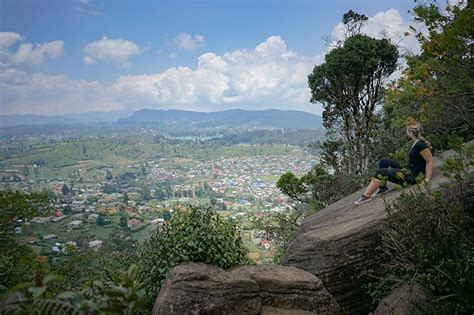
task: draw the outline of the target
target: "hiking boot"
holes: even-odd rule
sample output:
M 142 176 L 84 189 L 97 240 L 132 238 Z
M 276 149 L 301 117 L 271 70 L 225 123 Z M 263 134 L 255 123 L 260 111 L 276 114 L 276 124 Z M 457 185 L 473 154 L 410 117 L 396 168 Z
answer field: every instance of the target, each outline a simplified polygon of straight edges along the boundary
M 388 187 L 381 187 L 375 192 L 374 197 L 375 197 L 388 192 L 389 190 L 390 192 L 390 188 Z
M 355 200 L 355 204 L 358 205 L 368 202 L 372 200 L 372 197 L 367 197 L 363 195 L 356 201 Z

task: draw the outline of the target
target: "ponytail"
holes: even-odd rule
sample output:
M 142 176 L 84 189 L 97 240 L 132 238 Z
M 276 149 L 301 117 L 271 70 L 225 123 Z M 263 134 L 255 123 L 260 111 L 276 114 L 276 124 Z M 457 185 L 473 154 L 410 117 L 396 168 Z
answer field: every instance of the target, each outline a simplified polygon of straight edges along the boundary
M 412 117 L 407 123 L 406 127 L 408 131 L 414 135 L 417 138 L 424 141 L 430 150 L 432 151 L 432 147 L 431 143 L 422 136 L 422 125 L 414 119 Z

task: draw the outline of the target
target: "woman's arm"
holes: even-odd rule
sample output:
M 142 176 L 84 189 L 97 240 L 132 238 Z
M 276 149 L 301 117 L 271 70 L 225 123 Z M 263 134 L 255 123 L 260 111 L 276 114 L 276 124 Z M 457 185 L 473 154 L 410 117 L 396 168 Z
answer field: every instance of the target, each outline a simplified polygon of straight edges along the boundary
M 432 155 L 429 149 L 427 148 L 421 151 L 420 152 L 421 156 L 425 159 L 426 163 L 425 178 L 425 180 L 429 181 L 432 177 L 434 165 L 434 160 Z

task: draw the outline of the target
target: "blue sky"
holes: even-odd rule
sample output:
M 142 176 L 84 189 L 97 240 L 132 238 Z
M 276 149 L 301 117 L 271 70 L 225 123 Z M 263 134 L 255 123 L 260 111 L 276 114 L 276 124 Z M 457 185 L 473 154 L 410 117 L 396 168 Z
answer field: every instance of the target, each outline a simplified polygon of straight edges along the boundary
M 292 109 L 321 113 L 321 105 L 310 104 L 306 78 L 314 65 L 321 63 L 328 49 L 321 37 L 330 34 L 338 38 L 338 25 L 344 13 L 351 9 L 370 17 L 365 33 L 375 37 L 387 36 L 400 43 L 402 49 L 416 53 L 418 49 L 416 39 L 402 37 L 412 18 L 408 12 L 413 6 L 413 0 L 396 0 L 360 1 L 352 0 L 312 1 L 306 0 L 278 1 L 237 0 L 203 1 L 130 1 L 66 0 L 48 1 L 0 0 L 0 97 L 2 114 L 24 113 L 57 114 L 91 111 L 107 111 L 128 108 L 173 108 L 206 111 L 214 111 L 234 108 L 257 109 L 269 108 Z

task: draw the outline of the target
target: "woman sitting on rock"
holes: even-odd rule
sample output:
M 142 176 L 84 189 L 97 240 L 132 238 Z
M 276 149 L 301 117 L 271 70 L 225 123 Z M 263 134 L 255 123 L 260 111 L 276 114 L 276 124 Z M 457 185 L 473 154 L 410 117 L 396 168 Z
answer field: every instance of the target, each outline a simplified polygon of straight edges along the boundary
M 421 125 L 415 121 L 406 126 L 406 135 L 414 141 L 408 155 L 408 172 L 402 169 L 398 162 L 388 159 L 381 159 L 378 164 L 378 170 L 363 194 L 355 203 L 357 205 L 370 201 L 374 197 L 389 191 L 385 178 L 389 181 L 401 185 L 413 185 L 417 183 L 416 179 L 421 172 L 425 176 L 424 180 L 428 181 L 432 178 L 434 162 L 432 154 L 430 150 L 430 143 L 421 136 Z

